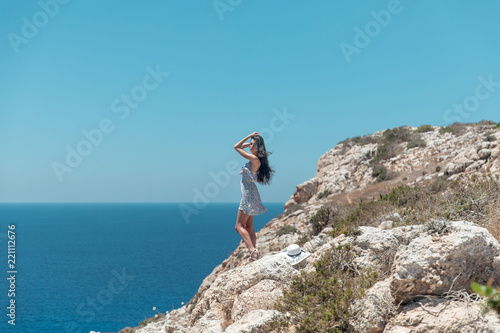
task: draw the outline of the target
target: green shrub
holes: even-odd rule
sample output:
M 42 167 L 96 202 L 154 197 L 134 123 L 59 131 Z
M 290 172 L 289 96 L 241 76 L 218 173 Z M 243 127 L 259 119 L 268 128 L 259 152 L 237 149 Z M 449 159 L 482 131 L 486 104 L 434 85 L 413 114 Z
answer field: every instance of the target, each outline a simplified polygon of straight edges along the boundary
M 500 288 L 493 288 L 491 285 L 491 279 L 487 285 L 481 285 L 477 283 L 473 282 L 471 286 L 472 291 L 483 297 L 487 297 L 487 301 L 483 308 L 483 314 L 490 310 L 494 310 L 500 318 Z
M 484 125 L 489 126 L 493 125 L 493 126 L 497 124 L 493 121 L 489 120 L 481 120 L 481 121 L 476 124 L 479 125 Z
M 389 193 L 381 197 L 381 200 L 385 201 L 389 201 L 397 207 L 407 206 L 411 205 L 415 205 L 426 193 L 419 187 L 413 187 L 406 185 L 400 185 L 395 188 Z
M 444 127 L 440 128 L 439 133 L 441 134 L 450 133 L 456 136 L 459 136 L 465 133 L 467 129 L 467 125 L 465 124 L 456 122 L 446 127 Z
M 148 318 L 141 322 L 139 324 L 140 327 L 146 326 L 151 323 L 154 322 L 156 322 L 164 318 L 165 316 L 165 314 L 161 313 L 152 317 Z
M 407 144 L 407 149 L 409 149 L 417 147 L 425 147 L 426 145 L 426 143 L 423 139 L 419 138 L 413 138 L 415 139 L 411 139 Z
M 447 179 L 446 175 L 441 177 L 439 177 L 430 184 L 429 188 L 430 192 L 434 194 L 439 193 L 445 191 L 448 187 L 450 183 Z
M 287 225 L 282 227 L 276 232 L 276 236 L 278 236 L 278 237 L 285 234 L 293 234 L 299 232 L 299 230 L 295 227 L 291 225 Z
M 305 233 L 298 239 L 297 244 L 300 246 L 302 246 L 310 240 L 309 234 Z
M 407 142 L 407 148 L 418 147 L 425 147 L 425 142 L 420 138 L 418 133 L 416 134 L 411 131 L 409 127 L 405 126 L 401 126 L 403 127 L 398 127 L 384 131 L 378 145 L 376 154 L 370 162 L 372 164 L 377 164 L 382 161 L 387 160 L 400 154 L 403 150 L 401 143 Z
M 372 168 L 372 178 L 376 178 L 376 182 L 382 182 L 380 181 L 390 180 L 395 178 L 397 174 L 393 171 L 392 170 L 388 170 L 385 166 L 379 164 L 375 164 Z
M 414 132 L 418 133 L 422 133 L 427 132 L 434 131 L 434 128 L 430 125 L 421 125 L 423 126 L 419 126 Z
M 331 194 L 331 191 L 328 189 L 325 190 L 317 195 L 318 200 L 319 199 L 323 199 L 322 198 L 326 197 Z
M 322 206 L 315 214 L 311 219 L 310 223 L 312 226 L 312 237 L 318 234 L 334 220 L 341 213 L 338 207 L 334 205 L 328 205 L 326 206 Z
M 297 332 L 345 332 L 348 327 L 348 320 L 354 315 L 351 305 L 353 301 L 362 297 L 365 291 L 375 283 L 377 279 L 376 273 L 360 267 L 354 263 L 354 259 L 357 255 L 350 246 L 331 248 L 314 264 L 316 270 L 308 274 L 302 271 L 300 275 L 294 277 L 292 283 L 283 293 L 283 297 L 276 303 L 275 307 L 278 311 L 291 314 L 290 320 L 279 320 L 271 323 L 269 329 L 273 331 L 280 331 L 294 325 Z
M 372 171 L 372 177 L 376 178 L 378 182 L 379 181 L 385 180 L 385 179 L 387 176 L 387 169 L 386 167 L 382 165 L 377 164 L 373 166 Z
M 350 147 L 354 146 L 355 145 L 361 146 L 372 143 L 378 143 L 380 139 L 377 137 L 372 136 L 374 135 L 367 135 L 363 136 L 358 136 L 346 139 L 346 140 L 339 142 Z
M 387 160 L 393 157 L 397 156 L 402 152 L 402 148 L 399 144 L 391 143 L 386 143 L 388 142 L 378 146 L 376 154 L 370 162 L 372 164 L 376 164 L 384 160 Z
M 407 141 L 409 141 L 411 137 L 411 131 L 408 127 L 404 126 L 400 126 L 402 127 L 397 127 L 393 129 L 386 130 L 383 132 L 383 136 L 386 140 L 388 142 L 392 142 L 399 143 Z
M 363 146 L 367 144 L 375 144 L 380 142 L 382 138 L 371 135 L 367 135 L 363 136 L 356 136 L 358 137 L 349 138 L 343 141 L 339 142 L 339 144 L 343 144 L 341 153 L 342 155 L 349 150 L 354 146 Z

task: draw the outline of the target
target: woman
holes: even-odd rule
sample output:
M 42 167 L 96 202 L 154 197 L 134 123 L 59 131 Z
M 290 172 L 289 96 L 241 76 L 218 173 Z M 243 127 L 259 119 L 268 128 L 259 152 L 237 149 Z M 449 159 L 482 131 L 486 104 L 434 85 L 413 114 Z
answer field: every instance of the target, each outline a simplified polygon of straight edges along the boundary
M 249 160 L 242 168 L 240 172 L 242 176 L 241 184 L 242 196 L 237 216 L 237 220 L 235 228 L 250 251 L 250 261 L 254 261 L 260 258 L 260 253 L 256 246 L 256 235 L 253 226 L 253 216 L 266 213 L 269 210 L 262 205 L 259 193 L 255 183 L 256 181 L 262 184 L 268 184 L 274 171 L 270 168 L 267 156 L 270 154 L 266 150 L 263 139 L 257 131 L 244 138 L 234 146 L 236 151 L 245 158 Z M 249 146 L 250 154 L 243 149 Z M 245 143 L 250 137 L 251 139 L 250 143 Z

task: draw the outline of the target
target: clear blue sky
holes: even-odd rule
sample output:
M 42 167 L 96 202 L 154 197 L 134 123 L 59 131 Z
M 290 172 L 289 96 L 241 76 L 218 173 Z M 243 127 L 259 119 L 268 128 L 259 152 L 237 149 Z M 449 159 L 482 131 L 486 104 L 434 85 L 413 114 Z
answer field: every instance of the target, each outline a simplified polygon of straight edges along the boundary
M 5 0 L 0 2 L 0 70 L 0 202 L 191 202 L 196 191 L 209 191 L 212 202 L 236 202 L 240 200 L 240 175 L 230 175 L 228 183 L 222 175 L 228 163 L 243 165 L 246 161 L 234 151 L 233 145 L 249 133 L 267 129 L 267 148 L 274 153 L 269 159 L 276 172 L 272 185 L 260 187 L 263 202 L 285 202 L 295 190 L 295 186 L 315 176 L 317 159 L 343 139 L 401 125 L 447 125 L 454 121 L 475 122 L 485 119 L 500 121 L 500 1 L 371 1 L 367 3 L 346 0 L 298 1 L 127 1 L 59 0 L 23 1 Z M 73 156 L 72 169 L 67 162 L 68 148 L 87 154 L 79 160 Z M 94 133 L 94 145 L 83 134 L 84 130 Z M 219 186 L 212 179 L 211 172 L 221 175 Z M 281 121 L 276 115 L 286 112 L 290 118 Z M 101 127 L 102 138 L 91 130 Z M 452 109 L 454 105 L 461 105 L 462 111 Z M 53 166 L 58 165 L 59 178 Z

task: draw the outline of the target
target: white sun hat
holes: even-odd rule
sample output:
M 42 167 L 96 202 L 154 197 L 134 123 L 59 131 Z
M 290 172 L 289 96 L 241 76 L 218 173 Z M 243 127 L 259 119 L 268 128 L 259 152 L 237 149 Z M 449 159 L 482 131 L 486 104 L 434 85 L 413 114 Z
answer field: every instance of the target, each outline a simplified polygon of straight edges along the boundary
M 309 256 L 310 256 L 310 253 L 301 249 L 299 245 L 295 244 L 292 244 L 287 247 L 286 253 L 287 257 L 287 261 L 293 266 L 300 263 L 301 262 Z

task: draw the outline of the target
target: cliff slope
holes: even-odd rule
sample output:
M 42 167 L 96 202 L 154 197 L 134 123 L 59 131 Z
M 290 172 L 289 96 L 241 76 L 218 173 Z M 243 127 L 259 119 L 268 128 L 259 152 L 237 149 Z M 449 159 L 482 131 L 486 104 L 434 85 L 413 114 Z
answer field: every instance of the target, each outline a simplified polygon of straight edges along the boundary
M 247 265 L 248 252 L 243 243 L 205 279 L 194 298 L 183 307 L 151 321 L 146 327 L 126 328 L 121 332 L 268 332 L 270 322 L 287 322 L 292 324 L 282 329 L 291 331 L 300 323 L 287 311 L 278 311 L 275 305 L 300 272 L 315 272 L 317 261 L 331 255 L 332 246 L 347 245 L 356 252 L 355 264 L 372 270 L 378 279 L 351 307 L 352 315 L 346 323 L 348 330 L 360 332 L 418 332 L 430 331 L 465 332 L 469 331 L 500 332 L 500 325 L 495 315 L 480 316 L 480 300 L 468 289 L 472 281 L 486 283 L 490 277 L 496 283 L 500 282 L 500 245 L 495 237 L 499 237 L 498 176 L 500 169 L 500 131 L 494 122 L 482 122 L 477 124 L 456 124 L 446 127 L 400 127 L 342 141 L 319 158 L 315 177 L 297 186 L 296 191 L 285 205 L 285 213 L 272 219 L 257 235 L 257 245 L 263 255 L 262 259 Z M 292 243 L 298 243 L 312 254 L 304 267 L 291 267 L 279 252 Z

